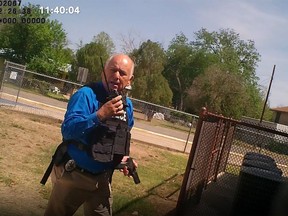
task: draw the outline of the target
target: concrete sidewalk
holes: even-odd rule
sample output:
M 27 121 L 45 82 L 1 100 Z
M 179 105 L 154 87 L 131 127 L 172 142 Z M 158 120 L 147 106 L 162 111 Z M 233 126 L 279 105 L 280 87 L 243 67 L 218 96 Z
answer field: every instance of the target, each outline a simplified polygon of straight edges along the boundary
M 186 147 L 186 141 L 173 137 L 157 133 L 156 133 L 146 130 L 140 128 L 134 127 L 131 132 L 132 140 L 143 142 L 150 144 L 167 149 L 171 150 L 175 150 L 181 152 L 182 152 L 189 153 L 191 149 L 192 143 L 188 142 Z

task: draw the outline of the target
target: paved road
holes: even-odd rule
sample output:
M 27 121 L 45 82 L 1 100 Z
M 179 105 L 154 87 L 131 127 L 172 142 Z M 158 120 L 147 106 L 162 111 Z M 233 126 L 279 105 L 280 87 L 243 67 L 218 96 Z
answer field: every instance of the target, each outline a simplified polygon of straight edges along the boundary
M 67 105 L 67 102 L 60 101 L 52 98 L 46 97 L 42 95 L 38 95 L 33 93 L 26 92 L 22 90 L 22 91 L 19 92 L 19 97 L 25 99 L 32 101 L 34 105 L 36 103 L 34 102 L 46 104 L 47 106 L 51 106 L 56 107 L 62 109 L 66 109 Z M 4 86 L 2 90 L 2 96 L 9 95 L 11 96 L 17 96 L 18 92 L 18 89 L 15 89 L 7 87 Z M 14 98 L 14 100 L 10 100 L 15 101 L 15 97 Z
M 151 126 L 148 122 L 148 124 L 142 121 L 137 121 L 137 118 L 135 122 L 135 127 L 150 131 L 164 135 L 172 137 L 183 140 L 186 142 L 188 136 L 188 132 L 186 132 L 178 130 L 174 130 L 171 128 L 167 128 L 159 126 Z M 192 142 L 194 137 L 193 134 L 190 134 L 189 139 L 190 142 Z

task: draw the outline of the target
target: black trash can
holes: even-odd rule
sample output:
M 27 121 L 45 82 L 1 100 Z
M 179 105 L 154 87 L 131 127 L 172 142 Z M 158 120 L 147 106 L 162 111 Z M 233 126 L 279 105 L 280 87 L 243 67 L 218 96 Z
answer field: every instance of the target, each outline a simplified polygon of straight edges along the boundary
M 274 159 L 271 157 L 267 155 L 259 154 L 261 153 L 251 152 L 247 152 L 244 157 L 244 159 L 254 160 L 271 163 L 275 163 L 276 164 Z
M 274 159 L 272 157 L 258 153 L 254 152 L 249 152 L 245 154 L 242 164 L 242 166 L 254 167 L 258 168 L 275 172 L 281 175 L 283 174 L 282 170 L 278 168 L 276 163 Z
M 278 173 L 271 171 L 255 167 L 250 167 L 242 166 L 240 171 L 238 183 L 236 191 L 233 202 L 232 210 L 230 216 L 256 215 L 267 216 L 270 214 L 272 202 L 282 182 L 282 176 Z
M 282 171 L 278 168 L 275 162 L 267 161 L 265 162 L 257 160 L 244 159 L 242 163 L 242 166 L 251 167 L 259 168 L 262 169 L 274 172 L 280 175 L 282 175 Z

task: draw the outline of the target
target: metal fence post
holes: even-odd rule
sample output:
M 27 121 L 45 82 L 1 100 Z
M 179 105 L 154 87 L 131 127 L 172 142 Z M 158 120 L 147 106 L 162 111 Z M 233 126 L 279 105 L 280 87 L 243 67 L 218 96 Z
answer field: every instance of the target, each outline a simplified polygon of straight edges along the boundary
M 23 80 L 25 75 L 26 66 L 22 69 L 24 69 L 23 72 L 19 85 L 18 91 L 17 94 L 15 106 L 17 104 L 20 92 L 22 85 Z
M 186 151 L 187 145 L 189 141 L 189 139 L 191 132 L 193 124 L 194 118 L 193 116 L 193 119 L 191 123 L 189 131 L 185 145 L 183 153 L 187 152 Z

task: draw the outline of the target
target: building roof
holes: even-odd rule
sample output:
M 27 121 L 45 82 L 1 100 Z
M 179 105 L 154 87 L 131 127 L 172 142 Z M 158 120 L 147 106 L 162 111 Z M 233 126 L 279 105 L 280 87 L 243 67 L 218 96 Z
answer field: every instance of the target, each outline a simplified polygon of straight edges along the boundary
M 281 112 L 288 113 L 288 106 L 284 107 L 280 107 L 272 108 L 270 110 L 278 112 Z

